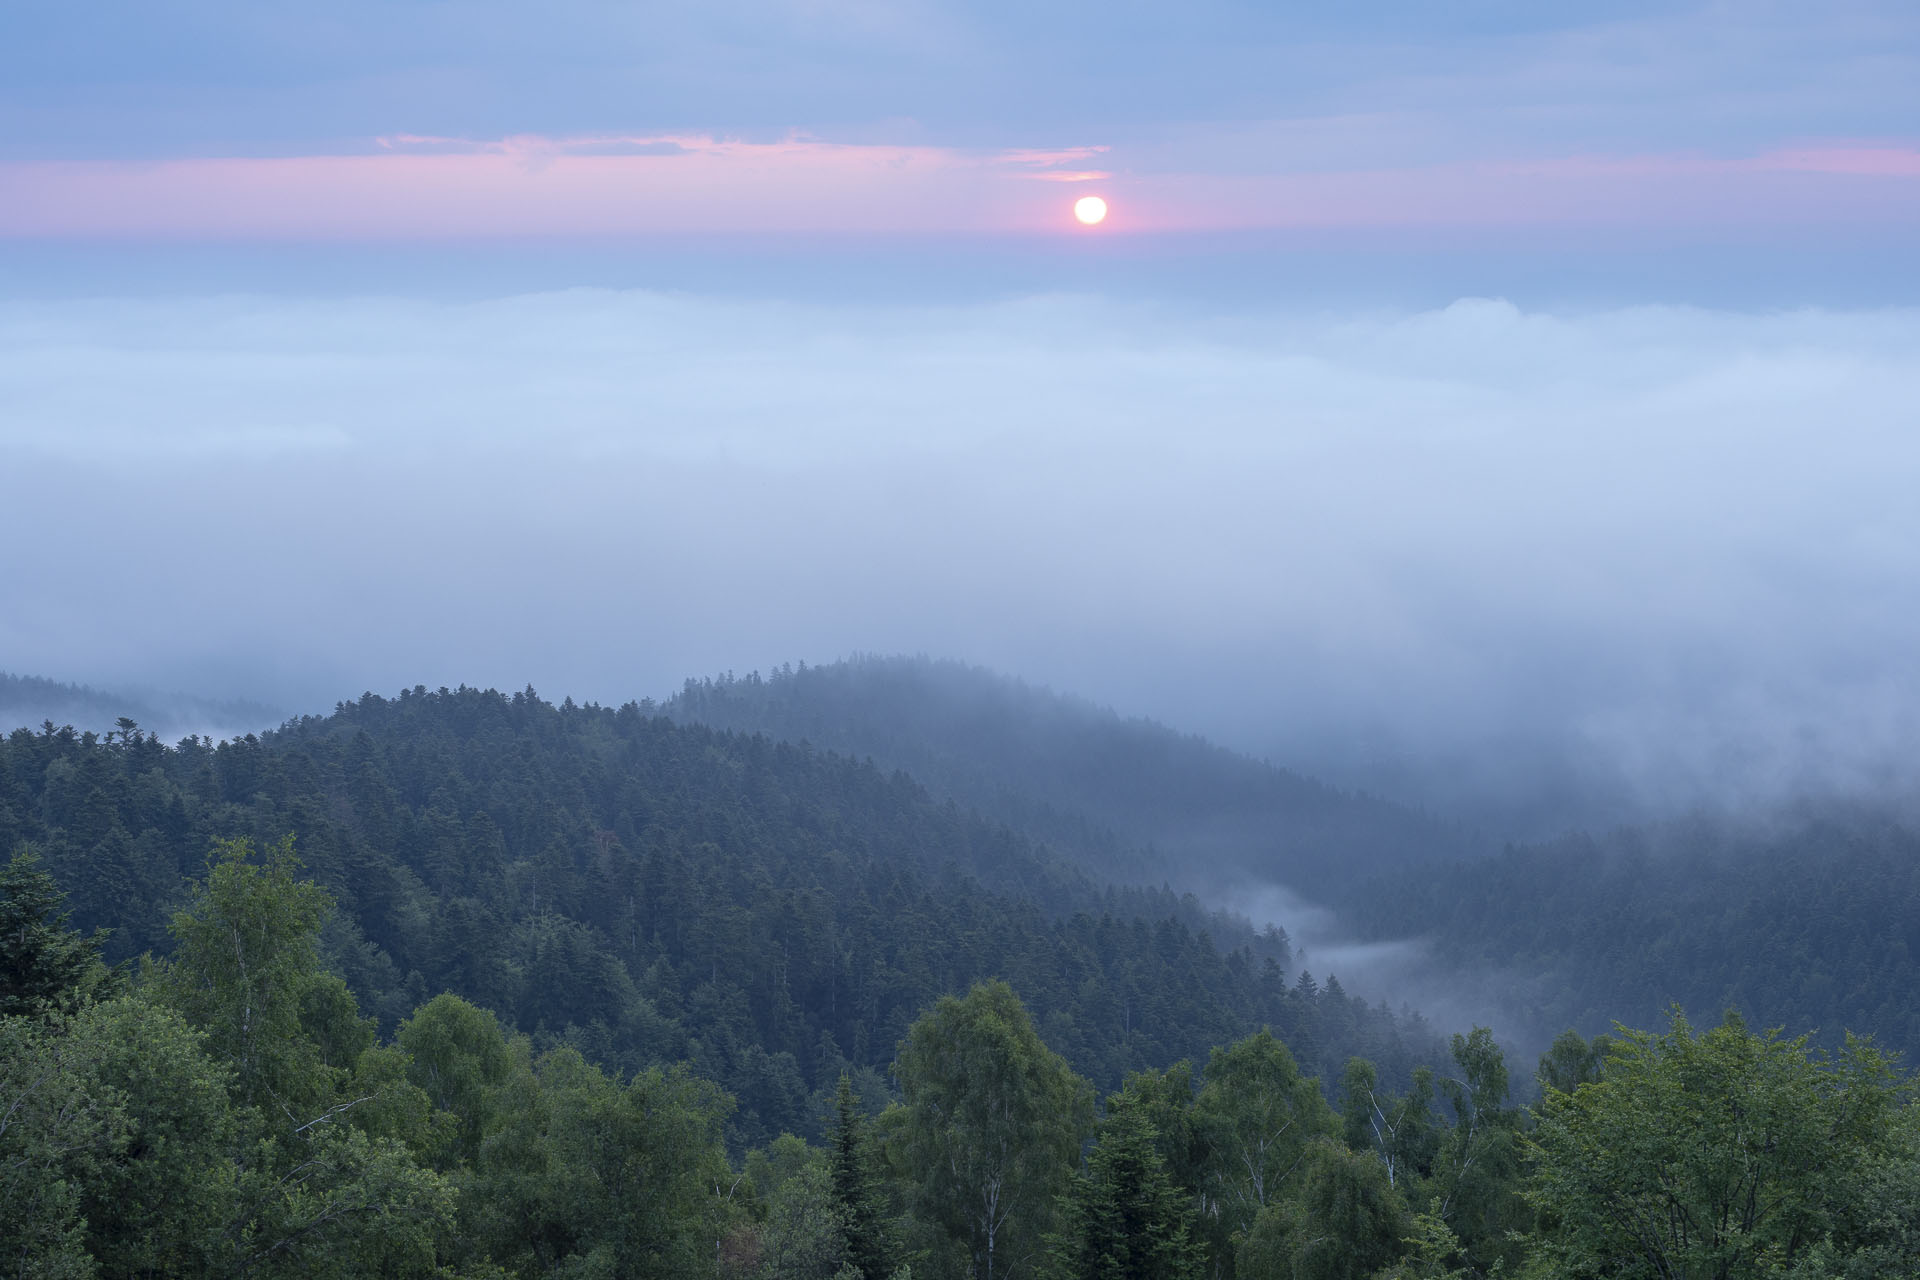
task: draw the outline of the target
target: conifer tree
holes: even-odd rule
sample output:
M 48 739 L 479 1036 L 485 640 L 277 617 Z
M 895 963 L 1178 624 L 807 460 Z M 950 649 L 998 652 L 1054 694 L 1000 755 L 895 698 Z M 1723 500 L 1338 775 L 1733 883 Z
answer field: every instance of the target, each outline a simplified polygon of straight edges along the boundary
M 838 1083 L 835 1120 L 830 1135 L 830 1163 L 833 1198 L 843 1217 L 845 1236 L 844 1258 L 862 1280 L 885 1280 L 893 1274 L 893 1244 L 867 1145 L 867 1135 L 848 1076 L 842 1072 Z
M 0 872 L 0 1016 L 35 1016 L 70 1008 L 78 1001 L 98 960 L 101 936 L 85 937 L 68 929 L 63 895 L 32 849 L 22 847 Z
M 1062 1202 L 1063 1231 L 1053 1239 L 1051 1276 L 1056 1280 L 1187 1280 L 1200 1274 L 1203 1252 L 1192 1236 L 1192 1201 L 1174 1182 L 1156 1145 L 1158 1136 L 1140 1108 L 1120 1106 L 1110 1111 L 1084 1173 L 1077 1176 Z

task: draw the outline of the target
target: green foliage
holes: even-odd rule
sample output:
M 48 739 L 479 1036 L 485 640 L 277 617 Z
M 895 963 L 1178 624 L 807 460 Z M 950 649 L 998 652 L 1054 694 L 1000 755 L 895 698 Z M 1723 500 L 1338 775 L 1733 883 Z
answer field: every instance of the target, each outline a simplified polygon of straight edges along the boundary
M 1365 1059 L 1350 1059 L 1342 1075 L 1340 1094 L 1343 1136 L 1350 1149 L 1372 1151 L 1380 1161 L 1391 1186 L 1415 1185 L 1432 1175 L 1446 1130 L 1433 1110 L 1435 1091 L 1433 1071 L 1425 1067 L 1415 1069 L 1410 1089 L 1402 1096 L 1381 1089 L 1376 1067 Z
M 836 1196 L 830 1171 L 817 1162 L 805 1164 L 780 1183 L 769 1198 L 760 1239 L 760 1264 L 755 1274 L 765 1280 L 834 1280 L 838 1276 L 865 1275 L 848 1260 L 849 1224 L 847 1213 Z
M 1184 1060 L 1162 1070 L 1148 1070 L 1129 1074 L 1121 1091 L 1108 1100 L 1109 1113 L 1123 1109 L 1137 1113 L 1153 1133 L 1156 1149 L 1170 1177 L 1197 1209 L 1208 1182 L 1207 1165 L 1209 1155 L 1203 1135 L 1196 1126 L 1194 1114 L 1195 1083 L 1191 1064 Z
M 257 1109 L 272 1132 L 290 1136 L 328 1107 L 338 1080 L 303 1018 L 316 985 L 338 986 L 320 969 L 316 945 L 319 929 L 332 904 L 323 889 L 299 877 L 290 835 L 269 848 L 259 863 L 250 839 L 218 842 L 208 864 L 208 876 L 172 924 L 178 951 L 157 978 L 164 996 L 204 1033 L 209 1052 L 231 1072 L 238 1104 Z M 326 999 L 312 1003 L 323 1019 L 337 1012 Z
M 525 1068 L 526 1048 L 510 1044 L 494 1014 L 450 994 L 442 994 L 421 1007 L 399 1027 L 395 1042 L 406 1058 L 406 1077 L 419 1088 L 435 1110 L 455 1121 L 456 1128 L 449 1159 L 471 1163 L 479 1153 L 482 1141 L 496 1126 L 510 1080 Z
M 844 1261 L 860 1280 L 886 1280 L 895 1270 L 895 1249 L 891 1225 L 887 1220 L 872 1144 L 848 1075 L 842 1075 L 837 1086 L 834 1119 L 828 1145 L 832 1196 L 842 1224 Z
M 0 1262 L 9 1274 L 45 1280 L 96 1275 L 96 1264 L 85 1248 L 85 1220 L 81 1210 L 86 1188 L 126 1146 L 126 1123 L 117 1097 L 89 1078 L 82 1049 L 57 1016 L 43 1023 L 21 1017 L 0 1018 Z
M 98 981 L 100 937 L 84 938 L 66 928 L 67 914 L 62 908 L 63 896 L 34 849 L 22 846 L 0 872 L 0 1016 L 35 1016 L 57 1010 L 71 1011 Z
M 462 1187 L 462 1233 L 479 1251 L 524 1277 L 554 1272 L 642 1277 L 693 1277 L 711 1274 L 715 1264 L 714 1242 L 723 1236 L 732 1212 L 717 1190 L 734 1185 L 720 1140 L 728 1102 L 717 1089 L 682 1070 L 646 1070 L 624 1086 L 564 1047 L 515 1072 L 501 1092 L 501 1114 Z
M 1542 1214 L 1539 1259 L 1566 1276 L 1758 1277 L 1819 1264 L 1815 1251 L 1842 1258 L 1866 1241 L 1859 1213 L 1911 1169 L 1911 1149 L 1891 1142 L 1897 1088 L 1885 1058 L 1866 1045 L 1851 1041 L 1837 1059 L 1808 1051 L 1806 1040 L 1754 1034 L 1734 1015 L 1700 1035 L 1676 1011 L 1663 1035 L 1623 1030 L 1613 1042 L 1599 1081 L 1547 1092 L 1534 1141 L 1538 1168 L 1527 1193 Z M 1882 1234 L 1897 1241 L 1898 1223 Z M 1909 1254 L 1903 1270 L 1920 1261 Z
M 1129 1107 L 1118 1097 L 1103 1122 L 1084 1172 L 1076 1176 L 1063 1200 L 1060 1232 L 1051 1240 L 1049 1275 L 1056 1280 L 1196 1280 L 1202 1273 L 1203 1253 L 1193 1234 L 1194 1204 L 1170 1176 L 1156 1144 L 1158 1137 L 1143 1108 Z
M 1365 1054 L 1394 1082 L 1439 1050 L 1430 1028 L 1336 991 L 1291 986 L 1284 943 L 1171 891 L 1106 887 L 1031 837 L 936 800 L 914 780 L 850 758 L 671 722 L 642 707 L 553 706 L 528 693 L 413 689 L 392 700 L 370 696 L 258 738 L 164 746 L 149 737 L 17 732 L 0 741 L 0 832 L 37 842 L 81 924 L 111 926 L 110 955 L 168 950 L 168 917 L 206 876 L 205 853 L 216 840 L 250 839 L 254 873 L 271 876 L 272 849 L 291 831 L 307 874 L 337 908 L 318 933 L 318 956 L 384 1033 L 442 990 L 491 1010 L 541 1051 L 567 1043 L 613 1073 L 684 1059 L 736 1097 L 727 1142 L 738 1153 L 787 1131 L 820 1139 L 843 1070 L 878 1104 L 886 1065 L 909 1023 L 939 997 L 996 977 L 1017 986 L 1054 1049 L 1103 1088 L 1268 1025 L 1291 1044 L 1305 1070 L 1327 1078 L 1348 1054 Z M 358 1031 L 337 1021 L 341 1001 L 317 989 L 302 995 L 303 1023 L 325 1066 L 350 1070 Z
M 1699 1036 L 1677 1015 L 1665 1035 L 1623 1031 L 1597 1066 L 1590 1043 L 1565 1036 L 1544 1059 L 1541 1121 L 1511 1105 L 1506 1060 L 1486 1028 L 1453 1038 L 1451 1075 L 1418 1074 L 1404 1097 L 1382 1091 L 1371 1063 L 1348 1063 L 1337 1117 L 1279 1039 L 1264 1031 L 1214 1051 L 1198 1084 L 1187 1064 L 1132 1074 L 1094 1130 L 1089 1086 L 1048 1048 L 1009 985 L 989 982 L 938 1002 L 907 1030 L 895 1067 L 904 1099 L 881 1117 L 891 1181 L 879 1177 L 858 1099 L 842 1076 L 824 1149 L 785 1134 L 732 1167 L 723 1141 L 731 1099 L 684 1064 L 613 1076 L 567 1045 L 538 1054 L 490 1013 L 449 994 L 422 1003 L 383 1045 L 342 981 L 318 967 L 325 898 L 299 877 L 284 841 L 261 859 L 242 841 L 223 846 L 177 919 L 180 951 L 122 994 L 0 1019 L 0 1264 L 19 1276 L 344 1277 L 713 1277 L 717 1280 L 901 1280 L 894 1246 L 903 1211 L 922 1276 L 1446 1280 L 1501 1274 L 1843 1280 L 1920 1271 L 1920 1121 L 1884 1057 L 1854 1041 L 1835 1059 L 1730 1021 Z
M 171 1010 L 142 993 L 90 1006 L 72 1022 L 69 1034 L 77 1056 L 85 1061 L 89 1092 L 96 1098 L 113 1098 L 126 1142 L 86 1180 L 79 1207 L 87 1224 L 86 1247 L 106 1276 L 214 1273 L 227 1256 L 220 1235 L 235 1216 L 233 1149 L 236 1131 L 228 1073 L 205 1052 L 204 1037 Z
M 1580 1085 L 1598 1082 L 1611 1044 L 1609 1037 L 1601 1035 L 1589 1040 L 1570 1029 L 1561 1033 L 1541 1057 L 1536 1078 L 1543 1091 L 1548 1090 L 1569 1094 Z
M 1380 1161 L 1322 1137 L 1312 1144 L 1295 1196 L 1271 1202 L 1263 1208 L 1237 1249 L 1237 1275 L 1247 1280 L 1281 1276 L 1289 1280 L 1359 1280 L 1392 1263 L 1402 1251 L 1408 1216 L 1402 1199 L 1388 1181 Z
M 1806 1250 L 1786 1274 L 1796 1280 L 1867 1280 L 1920 1273 L 1920 1111 L 1910 1104 L 1894 1118 L 1880 1149 L 1866 1157 L 1863 1180 L 1850 1196 L 1836 1206 L 1837 1226 Z
M 1398 1261 L 1376 1273 L 1375 1280 L 1467 1280 L 1469 1269 L 1463 1265 L 1464 1259 L 1460 1243 L 1441 1215 L 1441 1202 L 1434 1198 L 1425 1211 L 1413 1215 L 1411 1222 L 1412 1233 L 1401 1240 L 1406 1252 Z
M 904 1099 L 894 1133 L 894 1160 L 908 1182 L 914 1213 L 933 1228 L 949 1265 L 957 1261 L 974 1280 L 1012 1280 L 1032 1273 L 1056 1218 L 1058 1197 L 1069 1187 L 1081 1141 L 1092 1127 L 1092 1089 L 1040 1040 L 1024 1007 L 1006 983 L 976 984 L 965 998 L 946 997 L 910 1027 L 895 1066 Z
M 238 1162 L 238 1194 L 243 1214 L 225 1233 L 233 1248 L 226 1264 L 229 1274 L 298 1277 L 428 1277 L 436 1274 L 436 1260 L 451 1233 L 454 1204 L 452 1187 L 437 1174 L 416 1164 L 403 1144 L 347 1127 L 325 1127 L 304 1144 L 293 1160 L 284 1159 L 266 1142 Z
M 1525 1113 L 1509 1105 L 1510 1083 L 1504 1055 L 1488 1027 L 1451 1037 L 1451 1056 L 1457 1074 L 1441 1078 L 1438 1085 L 1454 1116 L 1442 1140 L 1426 1188 L 1441 1197 L 1441 1216 L 1460 1239 L 1470 1261 L 1481 1270 L 1518 1260 L 1518 1237 L 1531 1227 L 1531 1210 L 1520 1192 L 1525 1146 Z
M 1215 1252 L 1224 1253 L 1223 1242 L 1248 1231 L 1262 1210 L 1279 1199 L 1301 1172 L 1314 1139 L 1338 1132 L 1335 1119 L 1315 1080 L 1302 1074 L 1287 1047 L 1265 1030 L 1211 1054 L 1194 1108 L 1194 1126 L 1209 1154 L 1208 1200 L 1216 1207 Z

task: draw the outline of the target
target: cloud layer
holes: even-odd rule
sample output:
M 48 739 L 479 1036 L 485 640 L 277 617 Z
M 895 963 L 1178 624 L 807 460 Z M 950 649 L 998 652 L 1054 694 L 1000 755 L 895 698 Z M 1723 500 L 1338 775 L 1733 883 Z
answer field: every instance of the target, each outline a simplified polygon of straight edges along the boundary
M 0 304 L 0 498 L 18 535 L 0 542 L 0 667 L 97 682 L 130 681 L 320 705 L 365 689 L 472 681 L 614 700 L 665 692 L 686 674 L 867 651 L 925 651 L 985 662 L 1241 742 L 1310 755 L 1320 741 L 1375 739 L 1430 753 L 1525 739 L 1573 742 L 1680 803 L 1708 788 L 1887 782 L 1919 746 L 1920 446 L 1920 312 L 1751 314 L 1656 307 L 1553 315 L 1474 298 L 1427 312 L 1221 315 L 1068 297 L 957 307 L 851 307 L 575 290 L 470 303 L 246 298 Z

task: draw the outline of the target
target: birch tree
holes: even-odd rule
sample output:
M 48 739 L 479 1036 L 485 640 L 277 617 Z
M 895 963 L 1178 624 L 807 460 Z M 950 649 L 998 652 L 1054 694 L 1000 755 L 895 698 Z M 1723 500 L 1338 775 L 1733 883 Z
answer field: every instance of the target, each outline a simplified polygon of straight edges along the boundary
M 1092 1088 L 1040 1040 L 1024 1007 L 1006 982 L 978 983 L 964 999 L 946 997 L 911 1027 L 894 1066 L 905 1101 L 894 1128 L 897 1156 L 911 1182 L 913 1209 L 958 1254 L 972 1280 L 1014 1280 L 1033 1273 L 1057 1216 L 1057 1199 L 1070 1185 L 1082 1141 L 1092 1128 Z

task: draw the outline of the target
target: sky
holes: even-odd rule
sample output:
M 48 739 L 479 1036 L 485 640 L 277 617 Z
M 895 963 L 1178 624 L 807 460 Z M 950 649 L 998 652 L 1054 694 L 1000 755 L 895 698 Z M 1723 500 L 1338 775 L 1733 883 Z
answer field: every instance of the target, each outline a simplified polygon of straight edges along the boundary
M 1920 389 L 1920 13 L 1907 3 L 1565 4 L 710 3 L 346 3 L 303 8 L 204 1 L 15 6 L 0 23 L 0 502 L 27 536 L 0 540 L 0 669 L 320 709 L 363 690 L 469 682 L 615 701 L 668 692 L 686 675 L 901 650 L 977 661 L 1420 803 L 1571 781 L 1582 820 L 1910 782 L 1920 681 L 1916 410 Z M 1112 207 L 1095 229 L 1069 216 L 1085 193 Z

